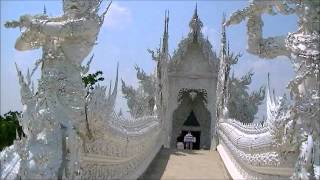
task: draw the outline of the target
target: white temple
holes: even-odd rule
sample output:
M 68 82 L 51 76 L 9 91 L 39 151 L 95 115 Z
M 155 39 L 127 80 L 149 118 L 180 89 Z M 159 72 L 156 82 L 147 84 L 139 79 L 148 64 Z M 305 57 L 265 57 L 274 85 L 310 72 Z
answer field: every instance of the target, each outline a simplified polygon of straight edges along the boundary
M 216 132 L 215 133 L 216 125 L 215 107 L 216 101 L 216 91 L 212 91 L 212 89 L 216 89 L 217 83 L 217 78 L 219 66 L 219 60 L 215 53 L 212 50 L 212 46 L 208 40 L 204 38 L 201 29 L 203 25 L 197 13 L 197 8 L 196 8 L 189 24 L 190 30 L 188 36 L 179 43 L 178 47 L 170 60 L 168 64 L 168 83 L 165 85 L 168 89 L 168 105 L 166 114 L 164 115 L 167 122 L 165 122 L 165 129 L 169 136 L 171 147 L 175 147 L 177 139 L 181 132 L 183 136 L 188 131 L 192 131 L 193 134 L 198 135 L 197 140 L 199 144 L 194 148 L 215 149 L 217 145 Z M 185 125 L 189 116 L 193 116 L 189 125 Z
M 96 86 L 88 95 L 80 76 L 88 72 L 90 63 L 82 67 L 82 62 L 92 50 L 103 22 L 111 3 L 102 15 L 97 14 L 102 0 L 83 1 L 63 0 L 64 14 L 59 17 L 49 17 L 45 14 L 33 16 L 29 15 L 21 16 L 19 21 L 8 22 L 4 25 L 8 28 L 22 27 L 26 29 L 17 40 L 15 48 L 20 51 L 42 48 L 42 57 L 36 64 L 41 66 L 41 77 L 37 92 L 33 88 L 31 77 L 33 73 L 28 73 L 25 78 L 17 66 L 17 70 L 21 87 L 21 101 L 24 106 L 23 115 L 19 120 L 26 137 L 17 137 L 13 145 L 3 150 L 0 154 L 1 161 L 0 172 L 1 179 L 137 179 L 144 173 L 161 148 L 175 148 L 178 139 L 189 131 L 193 132 L 197 140 L 194 148 L 218 151 L 232 179 L 319 179 L 320 173 L 320 122 L 320 71 L 319 36 L 320 2 L 311 0 L 299 1 L 292 0 L 282 1 L 278 0 L 272 1 L 256 0 L 250 1 L 249 6 L 232 14 L 228 19 L 223 21 L 221 44 L 221 51 L 217 57 L 208 39 L 203 37 L 201 30 L 203 25 L 198 15 L 196 8 L 189 24 L 190 31 L 187 37 L 181 41 L 172 56 L 168 53 L 169 23 L 169 13 L 166 12 L 164 30 L 161 46 L 156 52 L 150 50 L 153 60 L 157 61 L 156 73 L 149 78 L 138 68 L 138 78 L 144 82 L 144 90 L 150 94 L 144 98 L 135 95 L 133 90 L 123 85 L 122 89 L 128 93 L 128 101 L 142 104 L 140 110 L 134 107 L 132 112 L 137 114 L 130 119 L 126 119 L 114 113 L 118 84 L 118 73 L 113 87 Z M 243 123 L 229 117 L 227 105 L 230 96 L 228 86 L 230 66 L 236 62 L 238 57 L 228 51 L 225 28 L 239 23 L 247 19 L 248 52 L 263 58 L 271 59 L 283 55 L 289 57 L 296 68 L 296 76 L 288 85 L 293 102 L 288 101 L 286 97 L 276 97 L 270 93 L 270 87 L 267 88 L 267 119 L 265 124 Z M 299 30 L 283 36 L 264 38 L 262 29 L 263 23 L 261 16 L 266 13 L 287 15 L 296 14 L 299 18 Z

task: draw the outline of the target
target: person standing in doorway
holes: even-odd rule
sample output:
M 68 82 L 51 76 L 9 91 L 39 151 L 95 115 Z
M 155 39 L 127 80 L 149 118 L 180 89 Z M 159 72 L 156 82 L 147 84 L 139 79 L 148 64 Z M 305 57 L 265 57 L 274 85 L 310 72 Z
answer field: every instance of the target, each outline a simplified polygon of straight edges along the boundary
M 192 150 L 193 148 L 193 144 L 194 138 L 190 131 L 188 131 L 188 132 L 184 137 L 184 141 L 186 145 L 186 149 L 188 149 Z

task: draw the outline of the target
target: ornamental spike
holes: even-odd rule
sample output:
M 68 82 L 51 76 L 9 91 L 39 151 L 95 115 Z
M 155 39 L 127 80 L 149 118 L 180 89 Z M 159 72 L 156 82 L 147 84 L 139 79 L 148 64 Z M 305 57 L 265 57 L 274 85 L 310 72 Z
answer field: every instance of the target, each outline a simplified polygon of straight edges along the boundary
M 43 14 L 46 15 L 47 13 L 46 7 L 44 3 L 43 12 Z
M 20 140 L 20 135 L 19 137 L 18 129 L 16 129 L 16 140 Z

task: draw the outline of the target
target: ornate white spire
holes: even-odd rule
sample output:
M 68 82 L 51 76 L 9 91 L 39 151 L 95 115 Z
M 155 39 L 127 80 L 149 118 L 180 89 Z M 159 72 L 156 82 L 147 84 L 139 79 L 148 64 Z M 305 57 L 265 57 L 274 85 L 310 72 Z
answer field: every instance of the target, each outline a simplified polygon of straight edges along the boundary
M 189 24 L 190 30 L 191 28 L 191 32 L 193 35 L 193 37 L 198 37 L 198 36 L 201 32 L 201 30 L 203 26 L 203 24 L 198 16 L 197 11 L 197 3 L 196 5 L 193 16 Z
M 226 16 L 224 12 L 223 14 L 222 21 L 221 29 L 222 27 L 221 34 L 221 45 L 220 56 L 226 55 L 227 47 L 226 34 L 226 30 L 224 24 L 226 20 Z
M 20 135 L 19 137 L 18 129 L 16 129 L 16 140 L 20 140 Z
M 43 10 L 43 14 L 46 15 L 47 13 L 46 6 L 44 4 Z
M 162 53 L 164 53 L 164 54 L 168 53 L 168 32 L 169 16 L 169 12 L 167 9 L 165 12 L 165 16 L 164 31 L 162 43 Z

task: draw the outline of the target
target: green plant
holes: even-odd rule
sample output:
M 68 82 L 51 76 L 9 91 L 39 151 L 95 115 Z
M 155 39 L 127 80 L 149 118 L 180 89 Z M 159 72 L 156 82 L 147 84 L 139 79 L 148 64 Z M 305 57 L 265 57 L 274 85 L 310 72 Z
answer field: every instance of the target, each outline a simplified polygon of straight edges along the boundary
M 0 150 L 1 150 L 8 146 L 12 145 L 16 137 L 16 132 L 18 132 L 18 134 L 21 138 L 22 134 L 24 137 L 24 134 L 22 130 L 22 128 L 19 124 L 18 118 L 21 114 L 21 112 L 15 111 L 8 111 L 10 112 L 6 113 L 2 116 L 0 116 Z
M 99 82 L 97 81 L 102 81 L 105 79 L 102 76 L 103 72 L 102 71 L 98 71 L 92 74 L 89 74 L 82 77 L 82 81 L 84 82 L 86 88 L 89 88 L 89 90 L 93 90 L 94 88 L 95 83 Z

